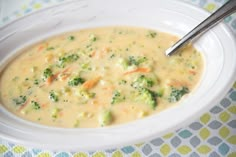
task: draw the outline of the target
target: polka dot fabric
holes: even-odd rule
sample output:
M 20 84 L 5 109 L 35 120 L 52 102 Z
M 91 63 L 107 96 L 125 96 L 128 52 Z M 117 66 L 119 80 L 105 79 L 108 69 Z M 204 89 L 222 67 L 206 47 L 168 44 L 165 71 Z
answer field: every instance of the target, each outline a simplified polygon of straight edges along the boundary
M 90 157 L 88 156 L 95 157 L 143 157 L 141 156 L 158 157 L 166 156 L 169 157 L 180 157 L 184 156 L 189 157 L 220 157 L 224 156 L 229 157 L 236 157 L 236 82 L 234 85 L 225 97 L 209 111 L 205 113 L 197 120 L 193 122 L 188 126 L 180 129 L 174 132 L 171 132 L 161 137 L 157 137 L 149 141 L 145 141 L 141 143 L 120 148 L 116 148 L 108 150 L 99 150 L 92 152 L 83 152 L 78 150 L 77 152 L 53 152 L 49 150 L 44 150 L 36 149 L 14 144 L 0 138 L 0 156 L 3 157 Z M 24 15 L 29 14 L 39 9 L 60 3 L 66 0 L 31 0 L 29 3 L 24 5 L 7 17 L 0 18 L 0 26 Z M 182 0 L 187 3 L 191 3 L 201 7 L 212 13 L 223 4 L 227 0 Z M 226 18 L 224 22 L 236 33 L 236 15 L 231 16 Z

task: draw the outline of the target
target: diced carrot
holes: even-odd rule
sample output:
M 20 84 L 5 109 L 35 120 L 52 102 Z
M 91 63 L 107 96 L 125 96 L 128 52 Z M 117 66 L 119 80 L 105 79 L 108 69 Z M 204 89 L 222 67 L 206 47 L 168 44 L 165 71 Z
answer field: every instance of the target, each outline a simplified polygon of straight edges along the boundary
M 61 80 L 65 81 L 70 75 L 71 74 L 63 74 L 63 76 L 61 76 Z
M 150 71 L 150 69 L 146 68 L 138 68 L 133 70 L 123 73 L 125 74 L 123 75 L 126 75 L 138 72 L 145 73 L 151 72 Z
M 96 51 L 93 51 L 91 55 L 91 57 L 94 57 L 96 55 Z
M 49 105 L 45 103 L 45 104 L 40 105 L 42 106 L 40 107 L 45 108 Z
M 102 49 L 104 50 L 103 51 L 107 53 L 108 52 L 112 49 L 110 47 L 106 47 Z
M 71 67 L 66 68 L 63 72 L 62 70 L 62 73 L 65 73 L 69 71 L 70 69 L 71 71 Z
M 65 73 L 71 69 L 69 68 L 66 69 L 57 75 L 62 74 L 64 74 L 64 76 L 60 79 L 65 80 L 71 75 L 69 73 Z
M 59 73 L 58 73 L 54 75 L 53 75 L 46 79 L 46 84 L 49 85 L 56 79 Z
M 94 87 L 98 82 L 100 79 L 100 77 L 96 77 L 95 79 L 89 80 L 84 83 L 83 82 L 82 88 L 86 89 L 90 89 Z
M 48 42 L 44 43 L 38 47 L 37 52 L 38 50 L 38 52 L 43 50 L 44 49 L 48 47 L 48 43 L 46 43 Z
M 37 52 L 38 50 L 38 52 L 44 49 L 44 46 L 42 45 L 41 44 L 38 48 Z
M 46 84 L 49 85 L 51 84 L 54 79 L 54 75 L 50 76 L 50 77 L 46 79 Z
M 61 111 L 57 114 L 61 117 L 63 116 L 63 112 Z
M 68 71 L 69 69 L 68 67 L 67 69 L 63 70 L 65 71 L 59 72 L 53 75 L 48 78 L 47 77 L 46 84 L 49 85 L 58 77 L 58 75 L 62 73 L 62 74 Z M 68 76 L 67 75 L 67 77 L 68 77 Z
M 196 71 L 190 70 L 189 69 L 189 73 L 193 75 L 196 75 Z
M 18 110 L 19 111 L 20 111 L 26 107 L 29 101 L 27 101 L 23 104 L 22 104 Z

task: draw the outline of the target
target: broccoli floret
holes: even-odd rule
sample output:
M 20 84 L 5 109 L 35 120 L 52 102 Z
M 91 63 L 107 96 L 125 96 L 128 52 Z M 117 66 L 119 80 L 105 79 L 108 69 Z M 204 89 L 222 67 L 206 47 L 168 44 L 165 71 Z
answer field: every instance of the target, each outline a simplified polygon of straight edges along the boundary
M 127 58 L 122 58 L 119 60 L 119 64 L 125 69 L 129 68 L 130 67 L 136 67 L 140 66 L 140 65 L 148 60 L 146 57 L 138 56 L 130 56 Z
M 48 51 L 56 49 L 53 47 L 48 47 L 46 50 Z
M 76 92 L 77 95 L 82 97 L 86 99 L 90 99 L 95 97 L 96 95 L 96 93 L 90 92 L 87 90 L 81 90 L 81 89 Z
M 117 83 L 120 85 L 124 85 L 128 82 L 125 80 L 121 80 Z
M 159 88 L 156 92 L 157 96 L 159 97 L 163 97 L 164 93 L 164 89 L 163 88 Z
M 35 85 L 39 85 L 39 80 L 37 79 L 35 79 L 34 82 Z
M 121 65 L 123 69 L 127 69 L 129 65 L 129 61 L 127 59 L 123 58 L 119 59 L 119 65 Z
M 82 65 L 81 63 L 81 68 L 84 70 L 92 70 L 90 63 L 83 63 Z
M 52 76 L 53 74 L 51 69 L 50 68 L 46 68 L 43 72 L 43 77 L 46 79 Z
M 19 96 L 18 98 L 14 98 L 13 101 L 16 105 L 21 105 L 25 103 L 27 99 L 26 96 L 21 96 L 23 95 Z
M 113 117 L 112 112 L 109 110 L 103 110 L 99 115 L 98 119 L 99 118 L 98 120 L 100 125 L 102 126 L 106 126 L 112 123 Z
M 131 85 L 131 86 L 135 88 L 143 87 L 148 88 L 146 87 L 151 87 L 155 84 L 154 83 L 153 79 L 149 78 L 144 75 L 139 76 Z
M 74 78 L 70 80 L 69 79 L 68 85 L 71 86 L 79 86 L 77 85 L 82 84 L 86 81 L 82 78 L 80 77 L 76 77 Z
M 91 42 L 93 42 L 97 41 L 97 38 L 94 34 L 90 34 L 89 38 Z
M 70 36 L 69 35 L 68 40 L 72 41 L 76 39 L 75 38 L 74 36 Z
M 113 54 L 109 57 L 112 58 L 117 57 L 115 56 L 117 55 Z
M 188 93 L 189 93 L 189 89 L 188 88 L 183 86 L 183 87 L 180 88 L 182 89 L 176 89 L 178 88 L 171 87 L 171 92 L 169 98 L 168 96 L 168 101 L 171 102 L 176 102 L 180 100 L 182 96 Z
M 36 110 L 39 110 L 41 108 L 39 104 L 40 103 L 34 102 L 36 101 L 31 101 L 32 108 Z
M 56 108 L 54 108 L 51 113 L 51 117 L 56 119 L 57 117 L 58 119 L 59 114 L 61 110 L 62 109 Z
M 49 94 L 49 99 L 53 101 L 54 102 L 58 102 L 59 101 L 59 97 L 58 94 L 53 91 L 52 90 Z
M 118 91 L 114 91 L 113 94 L 111 102 L 111 104 L 114 104 L 119 103 L 125 100 L 125 96 L 122 96 L 120 92 Z
M 139 99 L 150 106 L 152 109 L 156 109 L 155 108 L 157 105 L 157 94 L 154 92 L 148 89 L 144 88 L 140 88 L 139 91 Z
M 151 38 L 155 38 L 157 34 L 155 31 L 149 31 L 147 35 L 147 37 Z
M 59 60 L 58 66 L 62 68 L 63 68 L 67 65 L 66 64 L 74 62 L 78 60 L 79 58 L 80 57 L 76 54 L 70 54 L 72 55 L 63 56 L 65 57 L 60 57 Z
M 132 65 L 138 66 L 144 62 L 148 60 L 147 59 L 146 57 L 136 56 L 138 57 L 130 56 L 129 55 L 128 62 L 129 66 L 133 66 Z
M 86 90 L 82 88 L 77 88 L 75 92 L 76 97 L 79 99 L 79 102 L 77 103 L 81 104 L 85 104 L 90 100 L 96 97 L 96 93 L 92 92 L 91 92 L 88 90 Z
M 79 56 L 76 54 L 72 54 L 66 57 L 66 58 L 68 62 L 73 62 L 78 60 Z

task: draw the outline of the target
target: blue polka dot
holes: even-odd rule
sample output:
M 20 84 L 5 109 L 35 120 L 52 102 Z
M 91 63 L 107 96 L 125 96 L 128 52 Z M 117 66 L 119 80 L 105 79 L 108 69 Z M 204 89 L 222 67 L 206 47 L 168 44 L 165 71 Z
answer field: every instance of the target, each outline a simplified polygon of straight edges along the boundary
M 180 132 L 179 135 L 179 136 L 183 138 L 187 138 L 191 136 L 193 134 L 191 132 L 187 130 L 184 130 Z
M 32 152 L 36 155 L 40 153 L 41 152 L 43 151 L 39 149 L 32 149 Z
M 58 154 L 54 157 L 69 157 L 69 154 L 65 152 L 62 152 Z
M 229 151 L 229 146 L 224 143 L 222 143 L 219 147 L 218 149 L 221 154 L 222 155 L 226 155 Z
M 24 13 L 28 13 L 31 12 L 31 9 L 29 8 L 25 10 Z
M 229 97 L 234 101 L 236 101 L 236 91 L 235 91 L 231 93 Z M 235 29 L 236 27 L 236 18 L 235 20 Z
M 124 153 L 128 154 L 133 152 L 134 150 L 134 148 L 130 146 L 126 146 L 128 147 L 124 147 L 121 149 Z

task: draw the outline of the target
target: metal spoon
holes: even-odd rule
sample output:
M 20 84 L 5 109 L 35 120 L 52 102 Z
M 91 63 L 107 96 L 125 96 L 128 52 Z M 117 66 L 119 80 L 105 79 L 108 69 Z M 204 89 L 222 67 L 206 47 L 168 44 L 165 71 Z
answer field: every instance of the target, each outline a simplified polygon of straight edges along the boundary
M 172 55 L 174 53 L 179 49 L 190 42 L 191 41 L 195 38 L 202 34 L 220 22 L 225 17 L 230 15 L 236 11 L 236 0 L 230 0 L 227 2 L 220 8 L 211 15 L 197 26 L 178 41 L 171 47 L 166 50 L 165 53 L 168 56 Z

